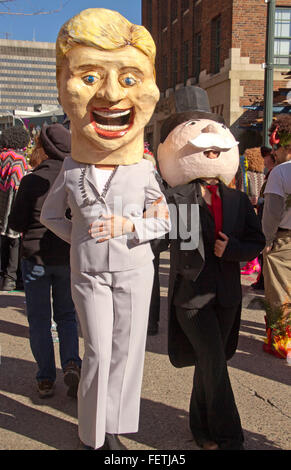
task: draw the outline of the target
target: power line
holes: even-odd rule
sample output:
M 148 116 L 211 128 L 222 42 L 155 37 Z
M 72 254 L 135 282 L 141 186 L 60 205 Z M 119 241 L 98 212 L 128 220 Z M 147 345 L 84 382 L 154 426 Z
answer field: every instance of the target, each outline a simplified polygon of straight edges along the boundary
M 11 15 L 26 16 L 43 15 L 47 15 L 57 13 L 64 9 L 66 6 L 71 0 L 67 0 L 63 6 L 63 4 L 62 0 L 60 2 L 60 7 L 57 9 L 46 11 L 40 10 L 28 13 L 22 12 L 2 11 L 0 11 L 0 15 Z M 8 2 L 12 2 L 16 0 L 0 0 L 0 4 L 4 4 Z

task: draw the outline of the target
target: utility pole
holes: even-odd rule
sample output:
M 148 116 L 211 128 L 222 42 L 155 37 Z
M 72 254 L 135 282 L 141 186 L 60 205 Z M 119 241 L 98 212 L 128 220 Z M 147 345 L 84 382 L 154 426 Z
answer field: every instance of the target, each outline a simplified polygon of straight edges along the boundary
M 274 58 L 274 43 L 275 21 L 275 16 L 276 0 L 265 0 L 268 9 L 267 14 L 266 48 L 265 69 L 264 99 L 264 110 L 263 133 L 263 146 L 270 146 L 269 142 L 269 138 L 268 131 L 273 119 L 273 80 Z

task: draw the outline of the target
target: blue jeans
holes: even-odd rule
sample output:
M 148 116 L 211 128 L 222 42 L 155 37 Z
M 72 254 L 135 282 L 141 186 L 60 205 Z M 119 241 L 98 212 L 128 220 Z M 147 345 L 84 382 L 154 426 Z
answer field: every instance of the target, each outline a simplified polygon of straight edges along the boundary
M 35 264 L 26 259 L 22 261 L 22 271 L 25 294 L 30 336 L 30 344 L 33 355 L 38 365 L 38 371 L 36 377 L 38 381 L 45 379 L 56 380 L 56 370 L 54 348 L 51 332 L 52 309 L 53 311 L 53 318 L 57 326 L 57 330 L 59 339 L 59 350 L 62 369 L 64 370 L 69 361 L 73 361 L 80 366 L 78 334 L 75 310 L 71 295 L 70 276 L 70 267 L 66 265 L 58 266 L 44 266 Z

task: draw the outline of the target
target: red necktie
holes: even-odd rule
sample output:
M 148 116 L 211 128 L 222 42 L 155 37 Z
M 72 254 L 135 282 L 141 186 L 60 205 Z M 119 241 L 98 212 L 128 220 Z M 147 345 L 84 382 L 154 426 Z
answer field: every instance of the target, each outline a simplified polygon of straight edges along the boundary
M 218 238 L 218 234 L 222 229 L 222 204 L 221 199 L 217 194 L 217 185 L 206 185 L 207 189 L 210 191 L 211 195 L 211 206 L 209 206 L 209 207 L 214 218 L 215 226 L 215 238 Z

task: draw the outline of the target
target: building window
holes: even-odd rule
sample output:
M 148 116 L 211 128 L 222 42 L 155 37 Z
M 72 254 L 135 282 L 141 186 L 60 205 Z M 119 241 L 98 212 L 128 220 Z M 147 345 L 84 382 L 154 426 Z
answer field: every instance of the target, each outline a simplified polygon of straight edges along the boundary
M 147 0 L 146 6 L 147 10 L 147 27 L 150 32 L 152 29 L 152 18 L 153 20 L 152 13 L 152 0 Z
M 53 74 L 55 74 L 55 68 L 44 68 L 30 67 L 26 67 L 19 65 L 20 66 L 14 65 L 16 66 L 10 65 L 12 66 L 6 66 L 6 65 L 2 67 L 6 69 L 4 70 L 9 70 L 21 73 L 23 71 L 28 71 L 42 73 L 47 72 L 45 73 L 49 72 Z
M 173 87 L 174 89 L 177 84 L 178 78 L 178 57 L 177 50 L 175 49 L 172 54 L 172 76 Z
M 161 26 L 162 30 L 167 27 L 168 23 L 168 0 L 160 0 L 161 2 Z
M 49 85 L 47 86 L 51 86 L 51 88 L 47 88 L 38 83 L 24 82 L 18 83 L 14 82 L 9 82 L 9 86 L 4 86 L 8 84 L 5 82 L 3 87 L 2 83 L 0 80 L 0 94 L 1 92 L 0 99 L 4 91 L 5 92 L 11 92 L 12 90 L 10 86 L 14 84 L 19 86 L 14 88 L 13 87 L 13 91 L 19 93 L 27 93 L 28 87 L 24 88 L 25 84 L 29 86 L 29 93 L 31 94 L 39 92 L 48 94 L 57 93 L 56 86 Z
M 194 78 L 195 76 L 197 82 L 199 81 L 199 77 L 201 69 L 201 33 L 197 33 L 195 36 L 194 43 L 194 61 L 193 59 L 194 67 Z
M 171 5 L 171 21 L 175 21 L 173 20 L 177 19 L 178 11 L 177 0 L 172 0 Z
M 20 75 L 22 80 L 22 78 L 31 79 L 38 79 L 43 76 L 48 79 L 50 79 L 51 78 L 54 82 L 55 84 L 55 71 L 52 75 L 47 73 L 40 73 L 40 72 L 32 74 L 19 72 L 9 73 L 4 72 L 3 74 L 1 71 L 1 67 L 0 69 L 0 77 L 11 77 L 18 78 L 19 80 Z
M 0 101 L 0 109 L 13 109 L 21 107 L 30 107 L 30 106 L 35 104 L 39 104 L 41 102 L 35 100 L 35 98 L 31 98 L 25 102 L 15 101 L 16 100 L 10 101 Z M 58 105 L 58 101 L 55 99 L 51 99 L 50 103 L 45 103 L 48 104 Z
M 274 45 L 274 63 L 280 65 L 291 65 L 291 8 L 276 8 L 275 17 L 275 22 Z
M 189 9 L 189 0 L 182 0 L 182 12 L 183 12 Z
M 183 68 L 183 72 L 184 84 L 186 84 L 186 82 L 189 77 L 189 43 L 187 40 L 183 45 L 183 62 L 182 66 Z
M 1 57 L 3 58 L 0 58 L 0 62 L 22 64 L 45 65 L 50 65 L 55 67 L 56 64 L 55 61 L 41 61 L 30 59 L 23 59 L 5 58 Z
M 55 81 L 49 82 L 38 81 L 38 80 L 32 81 L 34 80 L 26 81 L 12 80 L 6 81 L 8 80 L 2 80 L 0 77 L 0 90 L 4 90 L 5 89 L 4 85 L 8 85 L 7 90 L 11 91 L 11 85 L 14 85 L 29 86 L 32 88 L 38 87 L 42 90 L 50 91 L 52 90 L 46 89 L 47 86 L 51 88 L 56 89 L 56 85 Z M 2 88 L 1 84 L 2 85 L 4 86 Z M 1 78 L 1 73 L 0 76 Z
M 220 63 L 221 41 L 221 16 L 218 16 L 212 20 L 211 29 L 211 72 L 214 73 L 218 73 L 220 70 Z
M 57 96 L 57 92 L 54 96 L 35 95 L 31 93 L 25 95 L 25 93 L 17 94 L 5 94 L 1 93 L 1 103 L 3 98 L 5 98 L 7 100 L 16 100 L 21 99 L 31 101 L 29 100 L 45 101 L 49 101 L 56 100 L 58 95 Z

